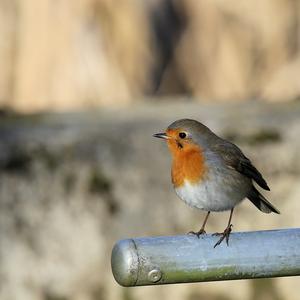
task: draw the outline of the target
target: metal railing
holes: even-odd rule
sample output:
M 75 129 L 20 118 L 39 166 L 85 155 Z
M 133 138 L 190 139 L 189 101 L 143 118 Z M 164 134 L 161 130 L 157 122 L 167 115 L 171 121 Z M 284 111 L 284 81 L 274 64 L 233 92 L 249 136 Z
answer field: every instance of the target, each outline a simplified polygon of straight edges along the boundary
M 230 234 L 229 246 L 224 242 L 216 248 L 213 247 L 218 238 L 209 234 L 198 237 L 191 235 L 186 235 L 163 237 L 153 237 L 119 240 L 113 248 L 111 260 L 113 274 L 117 282 L 123 286 L 135 286 L 193 282 L 244 279 L 289 276 L 300 275 L 300 228 L 292 229 L 249 232 L 239 232 Z

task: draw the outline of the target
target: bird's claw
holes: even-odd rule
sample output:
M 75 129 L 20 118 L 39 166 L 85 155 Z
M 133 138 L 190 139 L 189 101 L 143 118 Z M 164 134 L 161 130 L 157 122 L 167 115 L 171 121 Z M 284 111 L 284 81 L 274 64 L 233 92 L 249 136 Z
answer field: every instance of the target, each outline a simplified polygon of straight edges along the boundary
M 199 239 L 200 235 L 205 234 L 206 234 L 206 232 L 202 227 L 200 230 L 196 232 L 192 231 L 189 231 L 188 234 L 196 235 Z
M 225 232 L 219 233 L 214 233 L 213 236 L 217 236 L 221 235 L 220 239 L 218 241 L 214 246 L 214 248 L 217 246 L 221 244 L 221 243 L 225 238 L 227 246 L 229 246 L 229 237 L 232 230 L 232 226 L 234 225 L 230 224 L 224 231 Z

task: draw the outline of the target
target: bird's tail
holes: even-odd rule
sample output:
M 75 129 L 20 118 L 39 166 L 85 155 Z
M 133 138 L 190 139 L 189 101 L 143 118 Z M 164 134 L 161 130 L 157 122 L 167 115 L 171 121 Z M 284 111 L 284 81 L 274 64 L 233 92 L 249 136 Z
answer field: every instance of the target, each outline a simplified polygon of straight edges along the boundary
M 252 190 L 251 191 L 247 197 L 259 210 L 265 213 L 269 213 L 273 212 L 279 214 L 280 214 L 279 210 L 276 209 L 260 192 L 253 186 Z

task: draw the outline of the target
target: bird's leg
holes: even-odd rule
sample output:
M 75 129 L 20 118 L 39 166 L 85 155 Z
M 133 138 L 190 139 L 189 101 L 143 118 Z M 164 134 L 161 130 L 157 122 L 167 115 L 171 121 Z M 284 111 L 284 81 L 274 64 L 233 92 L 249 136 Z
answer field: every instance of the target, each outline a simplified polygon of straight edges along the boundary
M 199 237 L 201 234 L 205 234 L 206 233 L 205 228 L 205 226 L 207 222 L 210 212 L 209 210 L 208 212 L 201 227 L 199 231 L 196 232 L 192 231 L 191 231 L 187 234 L 193 234 L 197 236 L 199 239 Z
M 216 233 L 212 235 L 221 235 L 220 239 L 219 240 L 214 246 L 214 248 L 219 245 L 220 245 L 223 240 L 226 239 L 227 247 L 229 244 L 229 236 L 232 230 L 232 226 L 231 221 L 233 213 L 234 208 L 231 209 L 231 210 L 229 219 L 228 224 L 226 228 L 223 233 Z

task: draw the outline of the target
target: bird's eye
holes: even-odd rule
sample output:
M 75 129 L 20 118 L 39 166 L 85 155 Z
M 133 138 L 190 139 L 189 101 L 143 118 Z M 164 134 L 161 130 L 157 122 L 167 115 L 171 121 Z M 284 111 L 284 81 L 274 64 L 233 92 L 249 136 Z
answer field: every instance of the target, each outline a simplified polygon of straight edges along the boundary
M 180 138 L 183 139 L 186 137 L 186 133 L 184 132 L 180 132 L 179 135 Z

